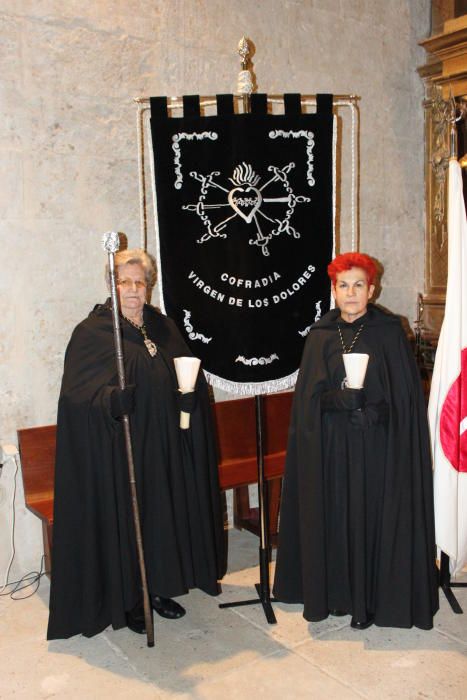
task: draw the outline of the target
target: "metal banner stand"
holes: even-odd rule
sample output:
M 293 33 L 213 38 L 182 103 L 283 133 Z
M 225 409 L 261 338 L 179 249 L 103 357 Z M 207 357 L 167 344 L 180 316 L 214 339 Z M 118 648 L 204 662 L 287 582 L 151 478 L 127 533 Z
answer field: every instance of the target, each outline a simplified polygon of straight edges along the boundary
M 264 477 L 263 419 L 263 395 L 255 395 L 256 422 L 257 454 L 259 519 L 260 531 L 259 564 L 260 570 L 260 583 L 254 585 L 258 594 L 258 598 L 235 602 L 219 604 L 219 608 L 239 607 L 261 603 L 264 613 L 269 624 L 276 624 L 277 622 L 271 603 L 275 601 L 270 596 L 270 588 L 269 567 L 270 555 L 267 483 Z
M 255 395 L 256 428 L 257 468 L 258 478 L 258 496 L 260 539 L 259 555 L 260 583 L 254 585 L 258 594 L 258 598 L 243 601 L 219 604 L 219 608 L 226 608 L 250 605 L 261 603 L 264 613 L 269 624 L 276 624 L 277 622 L 271 603 L 270 590 L 269 564 L 270 560 L 269 525 L 269 517 L 267 483 L 264 477 L 264 447 L 263 436 L 264 432 L 263 395 Z M 243 111 L 248 114 L 251 108 L 250 97 L 253 85 L 248 67 L 248 61 L 249 47 L 246 38 L 242 37 L 239 43 L 238 50 L 242 60 L 242 69 L 239 75 L 239 86 L 244 90 L 243 99 Z
M 450 605 L 453 612 L 457 614 L 463 614 L 463 610 L 460 605 L 451 588 L 467 588 L 467 582 L 451 582 L 451 577 L 449 567 L 449 557 L 446 553 L 441 552 L 439 583 L 441 589 Z

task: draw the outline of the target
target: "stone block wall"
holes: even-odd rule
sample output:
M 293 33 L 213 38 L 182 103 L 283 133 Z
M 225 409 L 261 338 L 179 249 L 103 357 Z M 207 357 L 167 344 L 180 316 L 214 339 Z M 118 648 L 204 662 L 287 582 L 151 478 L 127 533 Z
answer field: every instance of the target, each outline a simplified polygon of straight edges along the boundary
M 99 242 L 101 233 L 112 228 L 126 232 L 131 246 L 139 244 L 136 114 L 134 95 L 234 92 L 240 63 L 235 49 L 243 33 L 255 43 L 254 69 L 259 89 L 264 92 L 355 93 L 361 97 L 361 147 L 360 214 L 361 248 L 377 257 L 385 267 L 381 302 L 414 322 L 417 293 L 423 286 L 423 231 L 424 223 L 422 86 L 415 69 L 425 60 L 417 41 L 429 34 L 430 0 L 235 0 L 16 0 L 12 2 L 0 1 L 0 161 L 0 242 L 1 258 L 0 291 L 4 309 L 0 317 L 0 442 L 16 442 L 16 428 L 54 422 L 65 347 L 72 329 L 106 293 L 103 277 L 104 255 Z M 343 140 L 340 248 L 350 246 L 350 201 L 349 112 L 342 111 Z M 149 250 L 155 248 L 150 235 Z

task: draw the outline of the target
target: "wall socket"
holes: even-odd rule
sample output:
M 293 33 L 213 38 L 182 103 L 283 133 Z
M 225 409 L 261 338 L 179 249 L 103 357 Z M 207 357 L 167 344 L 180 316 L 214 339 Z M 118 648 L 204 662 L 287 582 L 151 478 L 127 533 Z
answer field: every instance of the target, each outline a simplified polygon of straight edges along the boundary
M 8 459 L 13 458 L 18 454 L 18 449 L 15 445 L 7 444 L 2 444 L 0 447 L 0 465 L 3 465 Z

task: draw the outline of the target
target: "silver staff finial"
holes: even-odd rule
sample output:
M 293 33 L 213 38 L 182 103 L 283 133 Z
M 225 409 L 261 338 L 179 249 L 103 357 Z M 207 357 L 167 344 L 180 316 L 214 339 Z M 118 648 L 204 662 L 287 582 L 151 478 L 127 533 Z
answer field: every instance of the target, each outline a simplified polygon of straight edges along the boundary
M 120 245 L 119 236 L 118 232 L 111 231 L 103 234 L 102 241 L 103 247 L 106 252 L 111 253 L 116 253 L 119 249 Z

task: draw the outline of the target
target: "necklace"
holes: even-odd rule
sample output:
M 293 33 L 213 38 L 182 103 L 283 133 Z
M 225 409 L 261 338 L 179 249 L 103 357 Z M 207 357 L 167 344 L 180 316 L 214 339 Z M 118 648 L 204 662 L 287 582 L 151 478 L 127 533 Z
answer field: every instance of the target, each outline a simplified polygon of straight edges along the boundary
M 139 330 L 142 334 L 144 339 L 144 344 L 152 358 L 158 353 L 156 344 L 148 338 L 146 328 L 144 322 L 140 325 L 135 323 L 125 316 L 124 315 L 124 319 L 134 327 Z
M 358 329 L 354 334 L 351 342 L 349 346 L 345 345 L 341 329 L 339 323 L 337 326 L 342 347 L 344 354 L 347 354 L 351 352 L 364 327 L 364 324 L 361 324 Z

